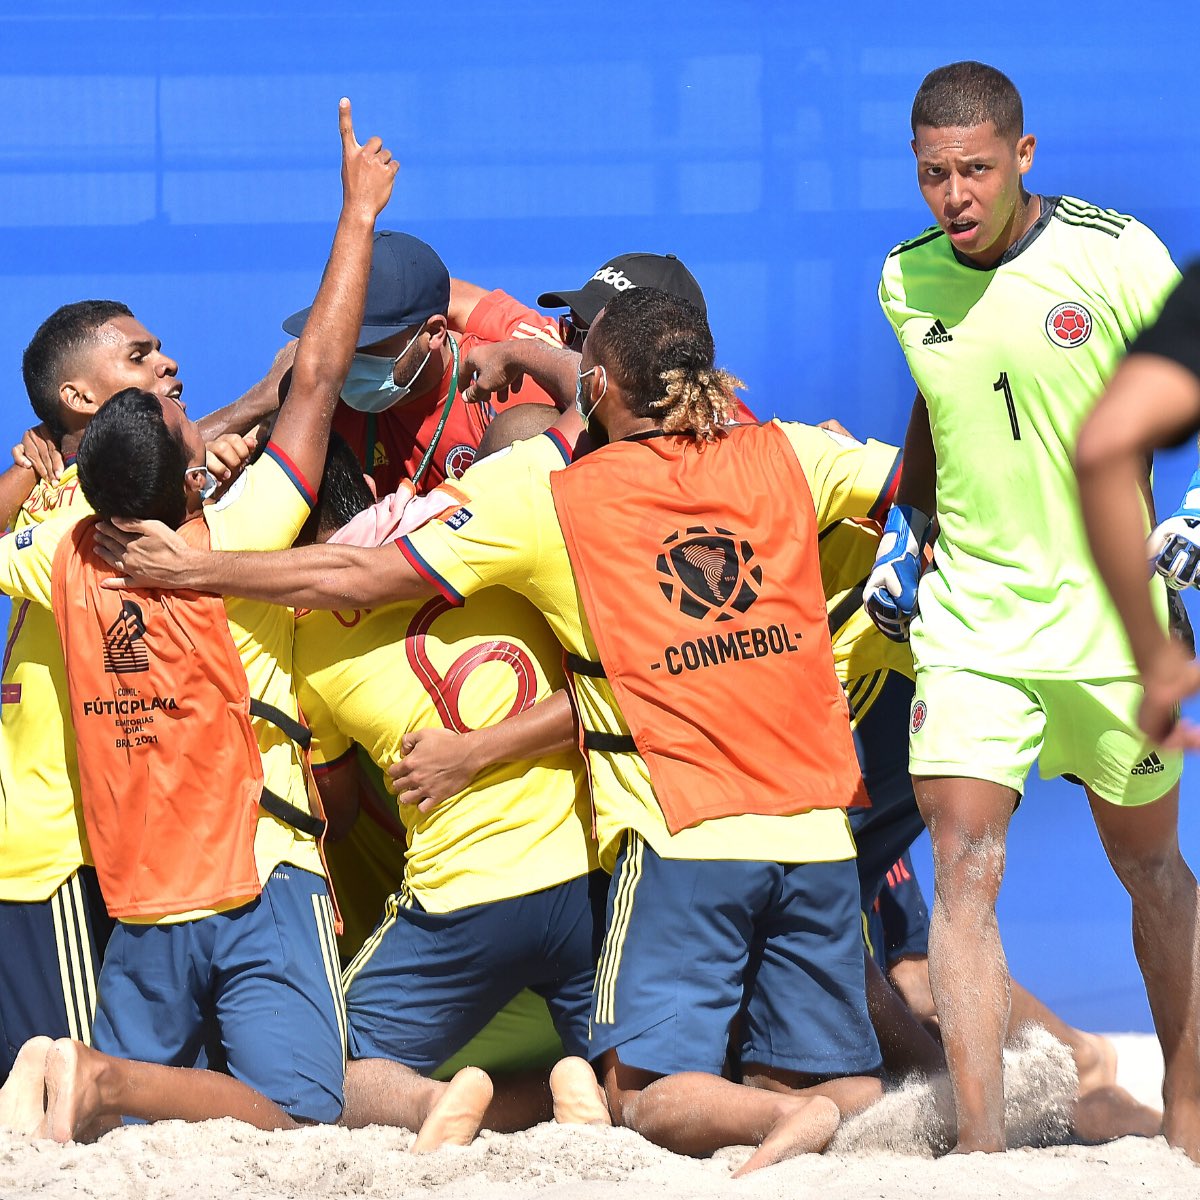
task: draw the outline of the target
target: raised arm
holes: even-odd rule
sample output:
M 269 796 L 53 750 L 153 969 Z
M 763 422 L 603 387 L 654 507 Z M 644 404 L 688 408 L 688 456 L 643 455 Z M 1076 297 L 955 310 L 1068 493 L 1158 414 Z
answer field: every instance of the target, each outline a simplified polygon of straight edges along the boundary
M 522 380 L 527 376 L 539 385 L 550 397 L 562 413 L 574 405 L 576 380 L 581 356 L 574 351 L 553 347 L 538 339 L 531 338 L 476 345 L 465 356 L 465 367 L 473 380 L 464 393 L 464 399 L 470 402 L 487 402 L 493 395 L 511 390 L 519 392 Z
M 354 135 L 349 99 L 339 102 L 339 122 L 341 130 L 343 203 L 328 262 L 296 351 L 290 390 L 275 425 L 271 440 L 313 484 L 321 479 L 333 413 L 354 352 L 363 315 L 375 219 L 389 200 L 398 164 L 376 136 L 360 147 Z
M 447 316 L 449 327 L 457 333 L 465 333 L 468 322 L 478 302 L 488 294 L 487 290 L 473 283 L 452 277 L 450 281 L 450 292 Z

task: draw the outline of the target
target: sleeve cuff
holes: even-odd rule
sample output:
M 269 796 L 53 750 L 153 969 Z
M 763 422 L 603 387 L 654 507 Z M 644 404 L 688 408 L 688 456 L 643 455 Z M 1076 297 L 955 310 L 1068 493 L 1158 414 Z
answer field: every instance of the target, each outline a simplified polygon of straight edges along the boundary
M 408 535 L 395 540 L 395 544 L 411 567 L 453 606 L 458 607 L 464 605 L 465 597 L 453 587 L 446 578 L 435 569 L 413 546 Z
M 267 445 L 265 454 L 275 461 L 303 497 L 307 505 L 311 508 L 315 506 L 317 499 L 317 492 L 290 458 L 276 443 L 272 442 Z

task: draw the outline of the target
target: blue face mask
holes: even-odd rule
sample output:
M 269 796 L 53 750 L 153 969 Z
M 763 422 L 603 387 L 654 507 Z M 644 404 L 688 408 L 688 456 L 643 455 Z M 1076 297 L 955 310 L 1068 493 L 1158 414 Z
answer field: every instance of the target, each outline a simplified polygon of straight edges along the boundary
M 184 474 L 185 479 L 194 473 L 202 472 L 205 477 L 198 496 L 203 503 L 212 497 L 220 485 L 219 480 L 204 466 L 194 466 L 186 469 Z
M 395 358 L 356 353 L 341 391 L 341 398 L 349 407 L 364 413 L 381 413 L 407 397 L 431 357 L 432 351 L 428 352 L 406 384 L 396 385 L 394 378 L 395 366 L 415 343 L 419 337 L 419 332 Z
M 597 365 L 587 371 L 578 373 L 577 378 L 575 396 L 575 407 L 585 430 L 589 430 L 589 421 L 607 392 L 607 376 L 603 367 Z M 584 405 L 584 379 L 598 370 L 603 373 L 603 385 L 600 395 L 590 409 L 585 412 Z

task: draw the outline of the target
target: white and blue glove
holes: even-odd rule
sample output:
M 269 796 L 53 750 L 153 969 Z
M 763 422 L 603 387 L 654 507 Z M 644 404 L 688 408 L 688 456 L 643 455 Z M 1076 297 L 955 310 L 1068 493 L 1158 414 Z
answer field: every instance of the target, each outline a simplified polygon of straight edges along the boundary
M 919 510 L 907 505 L 894 505 L 888 513 L 872 572 L 867 581 L 863 596 L 865 610 L 879 630 L 892 641 L 901 642 L 908 641 L 910 622 L 917 611 L 917 590 L 923 566 L 923 555 L 931 534 L 931 519 Z
M 1152 570 L 1163 576 L 1169 588 L 1184 589 L 1194 586 L 1200 578 L 1200 469 L 1192 477 L 1179 508 L 1155 528 L 1148 539 L 1147 552 Z

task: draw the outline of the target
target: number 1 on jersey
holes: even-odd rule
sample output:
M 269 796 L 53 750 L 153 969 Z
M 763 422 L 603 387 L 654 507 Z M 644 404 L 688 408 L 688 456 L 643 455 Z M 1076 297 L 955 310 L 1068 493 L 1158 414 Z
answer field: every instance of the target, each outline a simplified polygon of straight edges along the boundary
M 1021 436 L 1012 392 L 1007 373 L 1002 371 L 998 379 L 993 385 L 993 391 L 1003 392 L 1008 412 L 1012 434 L 1014 440 L 1021 440 Z

